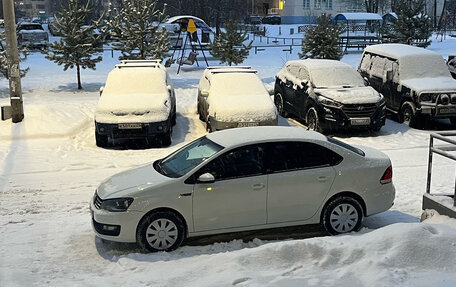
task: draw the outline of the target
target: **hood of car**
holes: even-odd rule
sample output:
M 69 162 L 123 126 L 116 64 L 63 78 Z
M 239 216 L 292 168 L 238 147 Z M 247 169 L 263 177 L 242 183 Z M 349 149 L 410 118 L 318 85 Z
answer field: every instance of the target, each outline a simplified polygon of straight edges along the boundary
M 381 98 L 380 94 L 371 87 L 354 87 L 352 88 L 318 88 L 314 89 L 314 92 L 332 100 L 344 104 L 356 104 L 377 103 Z
M 125 197 L 130 197 L 143 190 L 152 186 L 156 186 L 171 180 L 169 178 L 162 175 L 153 168 L 153 164 L 148 164 L 143 166 L 125 171 L 114 175 L 108 178 L 101 183 L 98 188 L 97 191 L 98 196 L 102 199 Z
M 456 93 L 456 80 L 449 76 L 447 77 L 422 78 L 410 79 L 401 81 L 401 85 L 402 84 L 414 91 L 418 93 L 427 92 L 443 92 Z

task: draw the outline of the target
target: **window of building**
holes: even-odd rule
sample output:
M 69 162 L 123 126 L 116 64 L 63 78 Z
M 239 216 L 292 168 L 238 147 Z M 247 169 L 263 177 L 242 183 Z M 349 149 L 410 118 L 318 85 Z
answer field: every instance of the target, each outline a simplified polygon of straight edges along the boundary
M 47 7 L 46 6 L 42 4 L 37 4 L 36 7 L 36 9 L 43 10 Z
M 321 0 L 314 0 L 314 8 L 317 9 L 321 9 Z
M 333 1 L 331 0 L 326 0 L 326 9 L 328 10 L 332 10 L 333 8 Z
M 303 0 L 303 9 L 310 9 L 310 0 Z

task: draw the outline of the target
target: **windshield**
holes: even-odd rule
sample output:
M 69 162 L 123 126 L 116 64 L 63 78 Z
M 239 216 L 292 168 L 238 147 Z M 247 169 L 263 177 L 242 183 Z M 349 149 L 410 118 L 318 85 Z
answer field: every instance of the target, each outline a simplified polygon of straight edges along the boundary
M 211 94 L 225 97 L 228 96 L 235 96 L 242 95 L 240 96 L 251 95 L 260 95 L 267 94 L 267 90 L 265 88 L 263 83 L 255 73 L 247 72 L 245 73 L 223 73 L 215 74 L 212 78 Z
M 213 142 L 205 137 L 203 137 L 196 140 L 165 158 L 155 164 L 155 167 L 157 171 L 166 176 L 174 178 L 177 178 L 182 176 L 219 151 L 223 149 L 223 147 Z
M 351 68 L 347 67 L 335 67 L 329 68 L 312 69 L 310 73 L 313 84 L 315 88 L 341 87 L 361 87 L 365 86 L 364 81 L 360 75 L 357 71 Z

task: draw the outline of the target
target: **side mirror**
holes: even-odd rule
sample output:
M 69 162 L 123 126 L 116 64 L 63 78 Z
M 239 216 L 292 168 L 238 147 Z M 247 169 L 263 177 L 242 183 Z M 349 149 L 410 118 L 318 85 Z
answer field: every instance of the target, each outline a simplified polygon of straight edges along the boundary
M 302 81 L 301 84 L 304 90 L 307 90 L 308 86 L 308 82 L 306 81 Z
M 104 86 L 100 87 L 99 92 L 100 97 L 101 96 L 103 92 L 104 88 Z
M 197 182 L 200 183 L 211 183 L 215 182 L 215 177 L 210 173 L 205 173 L 201 175 L 197 178 Z
M 168 92 L 169 91 L 173 90 L 172 89 L 171 85 L 167 85 Z
M 201 96 L 206 98 L 207 97 L 209 96 L 209 92 L 207 90 L 203 90 L 202 92 L 201 90 Z
M 387 72 L 386 70 L 386 80 L 388 81 L 392 81 L 393 77 L 393 72 L 392 70 L 388 70 Z
M 363 77 L 364 83 L 367 87 L 368 86 L 370 85 L 369 79 L 367 77 Z

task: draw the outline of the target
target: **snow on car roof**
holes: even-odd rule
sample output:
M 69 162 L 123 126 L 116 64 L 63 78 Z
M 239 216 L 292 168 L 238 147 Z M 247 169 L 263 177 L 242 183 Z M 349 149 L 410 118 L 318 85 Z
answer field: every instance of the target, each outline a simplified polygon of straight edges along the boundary
M 121 94 L 144 93 L 167 93 L 166 86 L 166 73 L 163 69 L 150 66 L 127 66 L 127 63 L 122 69 L 116 68 L 111 71 L 108 76 L 105 87 L 103 91 L 103 97 L 106 94 Z
M 229 129 L 208 134 L 207 138 L 225 147 L 242 145 L 250 143 L 271 141 L 292 140 L 308 140 L 327 141 L 327 137 L 317 132 L 306 130 L 300 127 L 269 126 L 262 126 L 260 127 L 253 127 Z
M 210 73 L 214 74 L 225 73 L 257 73 L 257 71 L 256 70 L 246 69 L 213 69 L 215 70 L 210 70 Z
M 398 59 L 397 58 L 409 56 L 435 55 L 439 55 L 441 57 L 438 53 L 422 48 L 412 46 L 403 44 L 380 44 L 376 45 L 367 46 L 363 51 L 376 54 L 380 54 L 389 57 Z
M 323 59 L 306 59 L 304 60 L 295 60 L 289 61 L 285 64 L 287 65 L 292 64 L 294 65 L 303 66 L 309 69 L 325 68 L 332 67 L 330 68 L 337 67 L 346 67 L 351 68 L 351 66 L 350 65 L 340 61 L 335 60 Z
M 200 21 L 204 23 L 206 22 L 200 18 L 194 16 L 186 15 L 180 15 L 182 16 L 177 16 L 171 17 L 164 23 L 173 23 L 177 21 L 177 20 L 184 19 L 191 19 Z
M 360 20 L 382 20 L 383 18 L 379 14 L 373 13 L 357 13 L 353 12 L 351 13 L 341 13 L 337 14 L 334 18 L 334 20 L 351 20 L 355 21 Z
M 250 66 L 210 66 L 206 68 L 207 70 L 224 69 L 249 69 L 252 67 Z

